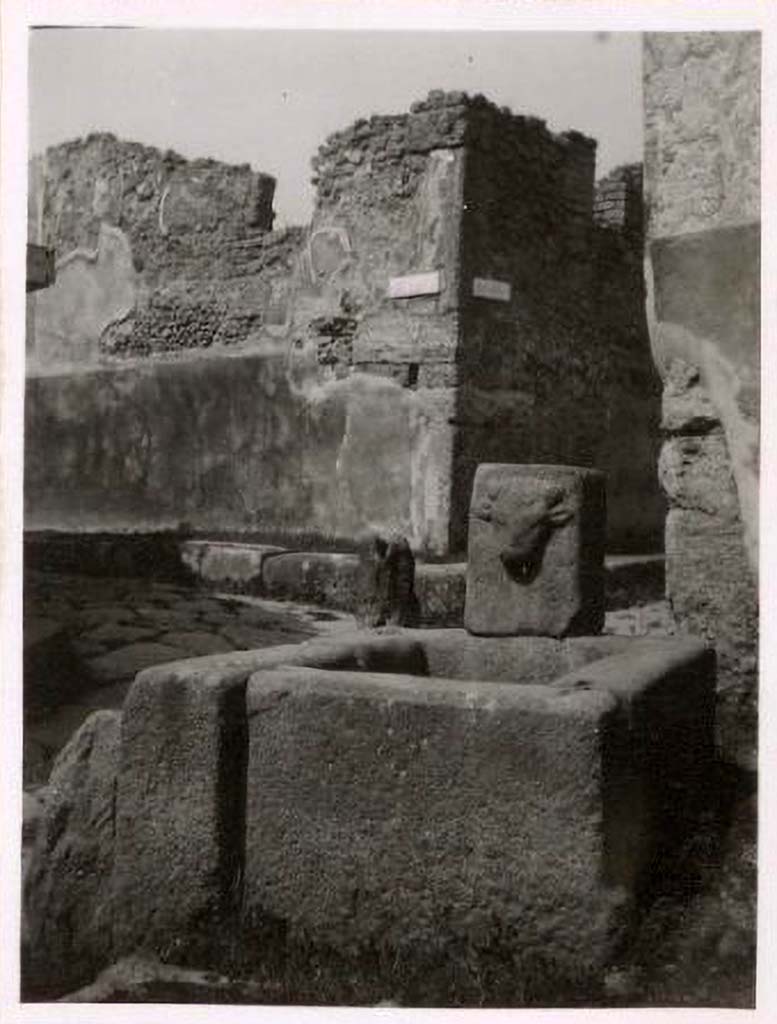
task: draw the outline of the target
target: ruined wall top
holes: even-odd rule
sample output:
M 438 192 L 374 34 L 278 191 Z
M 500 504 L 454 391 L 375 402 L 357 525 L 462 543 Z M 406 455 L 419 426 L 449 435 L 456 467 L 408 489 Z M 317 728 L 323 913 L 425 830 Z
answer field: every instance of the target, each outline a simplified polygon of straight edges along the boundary
M 78 248 L 95 249 L 101 223 L 111 223 L 129 234 L 136 252 L 145 251 L 144 265 L 170 259 L 170 249 L 184 247 L 191 255 L 217 247 L 219 243 L 271 230 L 273 219 L 272 203 L 276 181 L 271 176 L 253 171 L 248 164 L 232 165 L 208 158 L 188 160 L 172 150 L 163 151 L 137 142 L 121 140 L 111 133 L 98 132 L 51 147 L 31 160 L 28 211 L 28 240 L 54 246 L 59 258 Z
M 511 149 L 517 141 L 534 144 L 539 159 L 552 155 L 561 162 L 579 151 L 588 161 L 596 147 L 596 141 L 574 130 L 558 134 L 551 132 L 543 119 L 512 113 L 508 107 L 500 107 L 478 94 L 470 97 L 466 92 L 433 90 L 426 98 L 412 104 L 409 112 L 395 115 L 375 115 L 368 119 L 360 119 L 346 129 L 330 135 L 313 159 L 313 184 L 317 186 L 319 204 L 337 196 L 356 171 L 369 171 L 376 165 L 397 162 L 414 155 L 426 155 L 438 149 L 476 148 L 487 152 Z
M 618 232 L 634 245 L 641 248 L 644 238 L 643 169 L 642 164 L 636 163 L 617 167 L 596 182 L 593 213 L 594 222 L 597 226 Z

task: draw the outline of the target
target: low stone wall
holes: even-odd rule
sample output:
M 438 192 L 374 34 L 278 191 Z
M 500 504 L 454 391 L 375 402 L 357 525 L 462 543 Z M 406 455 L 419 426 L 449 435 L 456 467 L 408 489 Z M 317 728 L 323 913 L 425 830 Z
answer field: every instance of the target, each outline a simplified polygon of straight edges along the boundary
M 321 384 L 316 377 L 291 376 L 283 351 L 234 357 L 166 362 L 138 362 L 123 368 L 34 377 L 27 379 L 25 487 L 27 528 L 31 530 L 150 530 L 188 528 L 204 531 L 276 531 L 290 538 L 314 525 L 321 534 L 352 539 L 366 528 L 404 533 L 417 548 L 434 547 L 447 532 L 447 522 L 435 504 L 434 475 L 445 477 L 451 430 L 444 409 L 435 410 L 434 395 L 423 389 L 410 391 L 385 378 L 362 374 Z

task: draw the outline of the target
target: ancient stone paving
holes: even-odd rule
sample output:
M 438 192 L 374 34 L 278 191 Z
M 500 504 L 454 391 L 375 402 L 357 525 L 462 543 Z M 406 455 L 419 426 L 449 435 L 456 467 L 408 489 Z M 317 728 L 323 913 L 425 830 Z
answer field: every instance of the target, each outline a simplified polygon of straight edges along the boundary
M 54 755 L 89 713 L 100 708 L 119 708 L 135 673 L 151 665 L 193 657 L 295 642 L 354 623 L 351 617 L 338 612 L 231 595 L 208 594 L 176 584 L 134 579 L 98 578 L 31 571 L 25 579 L 25 661 L 28 668 L 25 683 L 25 703 L 28 710 L 24 742 L 24 779 L 27 786 L 45 782 Z M 59 638 L 60 644 L 56 659 L 27 660 L 32 647 Z

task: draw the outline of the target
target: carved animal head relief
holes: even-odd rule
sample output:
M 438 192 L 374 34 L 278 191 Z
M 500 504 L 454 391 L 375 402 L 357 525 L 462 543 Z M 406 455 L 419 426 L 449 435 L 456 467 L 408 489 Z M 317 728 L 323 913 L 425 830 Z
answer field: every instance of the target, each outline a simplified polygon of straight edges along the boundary
M 475 476 L 470 514 L 465 626 L 474 635 L 531 635 L 558 636 L 600 631 L 603 619 L 603 560 L 606 505 L 604 475 L 594 470 L 558 465 L 481 464 Z
M 574 515 L 573 510 L 566 505 L 564 492 L 555 490 L 548 493 L 528 508 L 523 516 L 519 516 L 511 535 L 509 544 L 500 552 L 500 560 L 508 573 L 515 581 L 524 583 L 531 582 L 539 572 L 545 550 L 553 532 L 568 523 Z
M 555 487 L 526 500 L 520 508 L 515 509 L 514 496 L 509 502 L 509 511 L 500 500 L 501 487 L 488 488 L 483 500 L 471 514 L 472 518 L 491 524 L 502 536 L 507 535 L 507 542 L 499 553 L 499 558 L 510 578 L 520 583 L 530 583 L 536 578 L 540 570 L 545 549 L 554 531 L 569 522 L 574 517 L 574 510 L 570 507 L 563 489 Z

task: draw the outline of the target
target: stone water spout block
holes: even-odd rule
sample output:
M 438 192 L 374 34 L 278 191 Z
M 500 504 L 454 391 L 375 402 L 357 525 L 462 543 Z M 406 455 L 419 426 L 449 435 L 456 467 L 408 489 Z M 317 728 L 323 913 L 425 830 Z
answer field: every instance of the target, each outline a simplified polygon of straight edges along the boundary
M 470 509 L 465 627 L 473 634 L 486 636 L 527 635 L 556 637 L 600 633 L 604 622 L 604 553 L 606 518 L 605 477 L 600 471 L 560 465 L 481 464 L 476 472 Z

